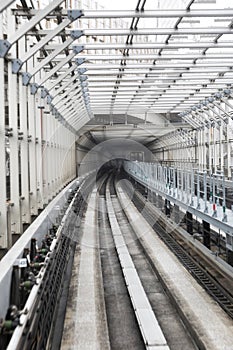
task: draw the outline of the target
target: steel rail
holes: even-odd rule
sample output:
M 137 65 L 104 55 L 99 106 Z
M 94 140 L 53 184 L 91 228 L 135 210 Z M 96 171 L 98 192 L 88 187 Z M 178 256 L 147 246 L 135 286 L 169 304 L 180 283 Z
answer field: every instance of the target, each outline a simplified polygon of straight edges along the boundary
M 164 228 L 165 223 L 161 216 L 155 223 L 154 217 L 155 213 L 147 207 L 147 211 L 143 210 L 143 215 L 148 222 L 149 223 L 153 223 L 153 228 L 158 235 L 177 257 L 181 261 L 184 266 L 193 276 L 198 282 L 214 299 L 231 318 L 233 318 L 233 297 L 231 293 L 227 290 L 207 271 L 195 260 L 185 250 Z M 134 204 L 140 212 L 144 208 L 145 202 L 142 198 L 142 195 L 140 195 L 135 191 L 132 200 Z M 199 257 L 200 259 L 201 253 Z

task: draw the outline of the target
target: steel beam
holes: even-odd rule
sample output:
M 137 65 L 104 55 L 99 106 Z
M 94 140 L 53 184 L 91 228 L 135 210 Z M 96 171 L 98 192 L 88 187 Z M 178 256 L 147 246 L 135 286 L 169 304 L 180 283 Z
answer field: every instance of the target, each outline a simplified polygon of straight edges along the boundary
M 51 62 L 54 57 L 55 57 L 68 47 L 73 41 L 73 39 L 71 38 L 69 38 L 62 44 L 58 46 L 57 47 L 52 53 L 45 58 L 38 64 L 36 64 L 30 72 L 31 77 L 32 77 L 38 72 L 46 65 Z
M 20 59 L 16 60 L 15 69 L 13 69 L 13 72 L 16 73 L 21 69 L 24 63 L 36 53 L 50 41 L 59 33 L 66 27 L 70 24 L 70 20 L 68 19 L 67 19 L 62 22 L 52 31 L 51 31 L 42 39 L 35 45 L 31 48 L 24 54 L 20 55 Z
M 164 53 L 160 55 L 156 54 L 156 53 L 152 55 L 151 54 L 145 55 L 147 54 L 139 54 L 137 55 L 133 54 L 133 53 L 123 57 L 123 59 L 127 61 L 130 60 L 134 61 L 143 60 L 143 61 L 152 60 L 160 61 L 160 60 L 164 61 L 168 60 L 170 62 L 171 60 L 175 60 L 175 61 L 179 60 L 183 61 L 185 60 L 189 60 L 193 61 L 193 59 L 198 60 L 208 60 L 208 59 L 216 61 L 218 60 L 231 59 L 232 55 L 231 53 L 224 52 L 220 54 L 214 53 L 208 53 L 208 50 L 205 54 L 195 53 L 197 54 L 191 53 L 193 54 L 186 54 L 174 52 L 173 54 L 169 53 L 170 54 L 164 54 Z M 99 61 L 97 60 L 106 61 L 118 60 L 120 61 L 122 59 L 122 55 L 116 54 L 110 54 L 108 55 L 103 53 L 102 55 L 98 54 L 94 55 L 92 54 L 88 54 L 88 60 L 94 60 Z M 87 59 L 87 54 L 79 54 L 79 59 L 83 58 Z
M 172 69 L 176 69 L 176 68 L 185 70 L 186 69 L 191 69 L 190 72 L 193 68 L 194 71 L 199 68 L 227 68 L 231 67 L 232 69 L 233 65 L 232 61 L 223 62 L 221 61 L 214 63 L 206 63 L 200 62 L 193 64 L 195 63 L 178 63 L 158 64 L 160 63 L 152 64 L 141 64 L 143 63 L 122 65 L 121 66 L 120 62 L 117 64 L 113 64 L 111 63 L 107 64 L 83 63 L 82 67 L 87 69 L 88 70 L 92 71 L 93 70 L 117 70 L 122 69 L 126 72 L 130 69 L 138 69 L 136 70 L 145 69 L 149 69 L 151 74 L 152 73 L 157 70 Z M 218 73 L 221 70 L 217 70 Z
M 181 10 L 171 9 L 167 9 L 147 10 L 143 11 L 129 10 L 114 10 L 110 11 L 106 10 L 94 10 L 96 11 L 88 10 L 82 10 L 81 15 L 83 19 L 89 19 L 112 18 L 181 18 L 201 18 L 205 17 L 228 18 L 233 17 L 233 8 L 223 9 L 199 9 Z M 40 20 L 43 18 L 50 18 L 55 17 L 59 14 L 65 17 L 68 15 L 69 10 L 63 9 L 60 11 L 53 11 L 59 4 L 55 6 L 51 6 L 50 12 L 44 11 L 43 17 Z M 27 10 L 17 9 L 13 11 L 14 15 L 19 16 L 23 16 L 27 15 L 36 16 L 40 13 L 40 10 L 33 9 Z
M 83 35 L 88 36 L 126 36 L 131 35 L 135 36 L 144 35 L 148 36 L 149 35 L 178 35 L 176 36 L 183 35 L 204 35 L 208 34 L 212 35 L 223 34 L 233 34 L 233 29 L 224 27 L 216 27 L 180 28 L 175 29 L 172 27 L 170 28 L 140 28 L 136 30 L 128 29 L 116 29 L 118 28 L 112 29 L 108 28 L 102 29 L 97 28 L 93 29 L 89 29 L 79 28 L 83 33 Z M 37 34 L 41 36 L 45 36 L 51 33 L 53 30 L 39 30 L 35 32 L 27 32 L 27 36 L 29 35 L 34 36 Z M 65 30 L 65 35 L 70 36 L 73 30 Z M 59 33 L 54 35 L 60 35 Z
M 125 43 L 114 43 L 116 44 L 108 43 L 109 44 L 97 43 L 99 44 L 94 43 L 84 44 L 84 50 L 117 50 L 128 49 L 132 50 L 147 49 L 180 49 L 184 48 L 197 49 L 223 48 L 232 48 L 232 42 L 228 41 L 224 42 L 223 41 L 219 42 L 206 42 L 198 41 L 200 42 L 195 42 L 189 41 L 191 42 L 180 42 L 160 43 L 156 42 L 127 44 Z M 48 49 L 52 49 L 57 47 L 55 46 L 52 46 L 44 48 Z
M 15 0 L 1 0 L 0 5 L 0 13 L 12 4 Z
M 47 15 L 60 5 L 64 0 L 55 0 L 51 2 L 43 9 L 37 10 L 33 10 L 37 13 L 36 14 L 32 19 L 28 21 L 19 28 L 13 35 L 9 36 L 8 42 L 9 41 L 11 45 L 15 43 L 21 38 L 30 30 L 36 26 L 41 20 L 45 19 Z M 28 10 L 25 11 L 28 13 Z
M 68 76 L 74 72 L 76 68 L 76 65 L 72 65 L 67 69 L 66 69 L 64 73 L 60 74 L 57 78 L 48 80 L 46 80 L 46 88 L 47 88 L 49 92 L 53 93 L 53 89 L 57 86 Z M 39 80 L 40 85 L 42 84 L 41 80 L 40 82 Z M 63 64 L 65 65 L 67 62 Z M 44 81 L 43 84 L 45 83 Z M 62 68 L 61 66 L 60 68 Z
M 39 80 L 38 81 L 38 85 L 40 86 L 42 85 L 63 67 L 64 67 L 64 65 L 71 61 L 71 60 L 75 55 L 76 54 L 72 53 L 67 56 L 58 64 L 48 72 Z

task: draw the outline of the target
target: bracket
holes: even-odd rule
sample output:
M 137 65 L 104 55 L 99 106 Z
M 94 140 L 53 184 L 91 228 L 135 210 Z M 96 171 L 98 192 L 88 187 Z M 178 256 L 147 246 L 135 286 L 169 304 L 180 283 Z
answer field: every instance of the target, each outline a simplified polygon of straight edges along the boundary
M 49 94 L 47 96 L 47 103 L 49 104 L 53 103 L 52 102 L 53 97 Z
M 57 110 L 54 106 L 51 111 L 52 115 L 56 115 L 57 111 Z
M 74 21 L 76 20 L 82 16 L 83 16 L 83 11 L 81 10 L 67 10 L 67 17 L 71 20 L 69 21 Z
M 30 83 L 31 94 L 34 95 L 35 95 L 39 87 L 40 86 L 36 83 L 32 83 L 31 85 Z
M 74 40 L 79 38 L 84 35 L 84 32 L 81 30 L 72 30 L 70 33 L 71 38 L 74 39 Z
M 78 58 L 74 60 L 76 61 L 75 62 L 78 66 L 84 63 L 86 59 L 87 58 Z
M 79 78 L 82 83 L 84 81 L 87 80 L 87 76 L 81 75 Z
M 74 53 L 77 54 L 78 54 L 84 50 L 84 46 L 82 45 L 74 45 L 72 48 Z
M 79 68 L 78 71 L 79 74 L 83 74 L 88 70 L 85 68 Z
M 55 113 L 55 117 L 57 120 L 58 118 L 59 120 L 60 114 L 56 109 Z
M 31 78 L 32 78 L 32 75 L 31 74 L 27 72 L 23 72 L 22 74 L 22 78 L 23 86 L 28 86 Z
M 80 84 L 82 88 L 89 86 L 87 85 L 89 84 L 85 81 L 81 81 L 81 83 Z
M 7 40 L 0 39 L 0 56 L 1 58 L 5 57 L 11 46 L 10 42 Z
M 44 99 L 48 94 L 49 93 L 47 89 L 43 87 L 41 90 L 41 98 L 43 98 Z
M 13 74 L 17 74 L 21 68 L 23 64 L 23 62 L 19 59 L 13 59 L 12 62 L 12 72 Z

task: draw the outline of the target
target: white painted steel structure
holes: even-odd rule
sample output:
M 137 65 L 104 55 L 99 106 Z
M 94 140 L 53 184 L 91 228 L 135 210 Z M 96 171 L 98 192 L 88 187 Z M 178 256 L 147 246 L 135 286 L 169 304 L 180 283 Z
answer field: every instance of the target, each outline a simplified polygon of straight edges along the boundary
M 233 214 L 232 210 L 226 208 L 225 176 L 222 174 L 215 174 L 207 178 L 207 173 L 197 171 L 190 166 L 189 170 L 187 167 L 178 168 L 163 166 L 157 163 L 134 162 L 124 161 L 124 170 L 131 176 L 147 187 L 149 191 L 155 192 L 172 203 L 183 209 L 185 212 L 189 212 L 199 218 L 209 223 L 226 234 L 227 238 L 227 249 L 233 251 Z
M 89 3 L 92 8 L 82 7 L 80 1 L 68 1 L 60 0 L 37 2 L 26 0 L 9 1 L 1 0 L 0 5 L 0 134 L 0 158 L 3 165 L 0 178 L 0 247 L 4 249 L 11 246 L 15 237 L 23 232 L 23 224 L 29 224 L 33 218 L 76 174 L 75 145 L 80 128 L 96 115 L 101 114 L 112 116 L 116 114 L 131 115 L 150 121 L 159 113 L 172 119 L 179 115 L 191 129 L 187 131 L 175 131 L 166 135 L 170 128 L 150 148 L 159 157 L 163 154 L 163 161 L 192 162 L 202 171 L 224 171 L 226 176 L 230 178 L 233 153 L 231 144 L 232 136 L 232 69 L 233 39 L 232 24 L 233 8 L 225 6 L 226 2 L 218 0 L 209 2 L 197 0 L 169 1 L 137 1 L 131 10 L 101 10 L 94 1 Z M 180 151 L 185 144 L 190 146 L 191 152 L 187 157 Z M 70 8 L 72 2 L 77 8 Z

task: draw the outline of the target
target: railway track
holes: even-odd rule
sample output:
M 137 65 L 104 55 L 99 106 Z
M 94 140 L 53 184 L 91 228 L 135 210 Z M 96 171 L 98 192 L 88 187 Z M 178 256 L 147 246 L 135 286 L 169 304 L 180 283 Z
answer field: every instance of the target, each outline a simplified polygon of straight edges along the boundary
M 174 306 L 166 294 L 160 281 L 156 275 L 146 255 L 143 247 L 133 231 L 122 209 L 115 190 L 115 186 L 112 179 L 104 183 L 99 190 L 99 212 L 98 217 L 100 236 L 101 259 L 104 287 L 106 311 L 108 322 L 111 349 L 123 349 L 127 348 L 140 349 L 144 348 L 149 349 L 156 349 L 159 345 L 166 349 L 198 349 L 177 313 Z M 140 319 L 141 305 L 148 307 L 148 317 L 151 318 L 150 325 L 146 322 Z M 135 286 L 135 280 L 140 284 Z M 158 338 L 155 341 L 155 334 Z
M 233 317 L 233 300 L 232 289 L 233 285 L 231 280 L 225 275 L 220 273 L 218 268 L 206 261 L 201 252 L 193 251 L 181 236 L 176 229 L 171 232 L 167 232 L 165 228 L 167 222 L 167 218 L 165 218 L 160 214 L 155 223 L 155 217 L 159 213 L 151 206 L 147 206 L 147 210 L 143 210 L 146 203 L 145 199 L 139 192 L 135 191 L 132 200 L 134 204 L 161 239 L 170 249 L 173 252 L 183 265 L 197 281 L 206 291 L 222 308 L 232 319 Z
M 126 208 L 122 209 L 118 188 L 111 175 L 110 179 L 106 177 L 99 181 L 98 196 L 94 195 L 96 188 L 91 195 L 92 199 L 96 197 L 98 202 L 97 209 L 92 206 L 96 200 L 87 205 L 92 210 L 93 224 L 95 216 L 98 228 L 92 225 L 92 233 L 93 239 L 99 241 L 92 253 L 95 262 L 100 261 L 93 269 L 93 274 L 98 286 L 96 297 L 98 293 L 104 296 L 104 302 L 96 306 L 106 311 L 108 329 L 105 335 L 108 339 L 104 344 L 110 343 L 110 349 L 119 350 L 128 348 L 136 350 L 144 349 L 153 350 L 158 349 L 162 346 L 163 350 L 190 349 L 188 350 L 206 349 L 198 339 L 198 333 L 192 330 L 192 325 L 182 317 L 174 299 L 155 265 L 151 252 L 137 236 L 136 230 L 130 222 Z M 13 332 L 9 345 L 11 350 L 56 349 L 60 343 L 63 325 L 55 320 L 59 312 L 58 301 L 62 294 L 62 286 L 73 244 L 76 229 L 80 224 L 78 217 L 83 209 L 80 190 L 67 202 L 67 214 L 71 219 L 54 237 L 46 263 L 41 271 L 39 284 L 34 286 L 24 307 L 20 323 Z M 210 266 L 206 269 L 206 260 L 202 259 L 187 245 L 188 252 L 181 246 L 186 244 L 178 234 L 173 237 L 162 229 L 162 215 L 155 223 L 154 216 L 158 214 L 153 206 L 145 204 L 143 196 L 139 193 L 135 192 L 132 200 L 139 211 L 146 205 L 143 215 L 186 268 L 232 318 L 232 296 L 227 291 L 227 280 Z M 85 235 L 89 236 L 90 232 L 85 222 Z M 137 211 L 135 207 L 131 212 L 137 216 Z M 221 277 L 221 284 L 216 281 Z M 60 307 L 64 311 L 64 304 Z

